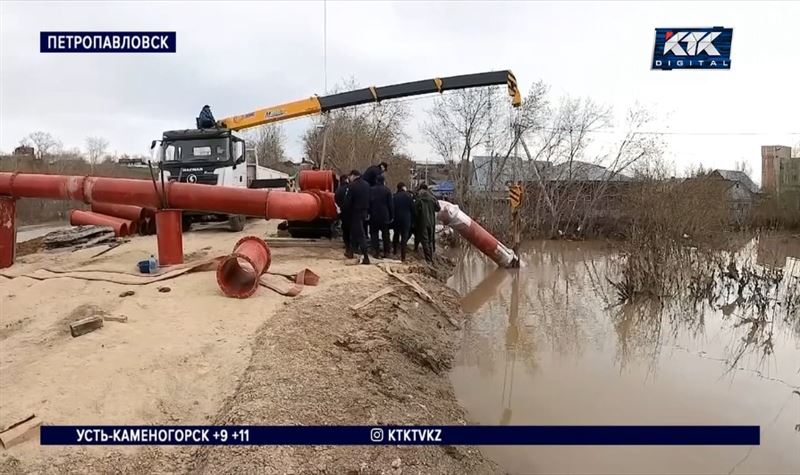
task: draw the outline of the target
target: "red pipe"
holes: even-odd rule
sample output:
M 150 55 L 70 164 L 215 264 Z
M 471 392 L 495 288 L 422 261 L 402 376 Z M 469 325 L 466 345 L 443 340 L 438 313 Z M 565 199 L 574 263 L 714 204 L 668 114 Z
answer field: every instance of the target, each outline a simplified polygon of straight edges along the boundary
M 223 259 L 217 269 L 216 276 L 221 290 L 227 296 L 237 298 L 246 298 L 252 295 L 258 289 L 260 276 L 268 269 L 271 262 L 271 255 L 268 245 L 261 239 L 254 236 L 246 236 L 238 241 L 234 248 L 233 253 Z
M 298 183 L 301 190 L 317 190 L 329 192 L 334 192 L 334 180 L 335 176 L 332 170 L 302 170 L 299 172 Z
M 111 203 L 95 202 L 91 204 L 91 210 L 94 212 L 107 215 L 138 222 L 143 222 L 147 216 L 146 209 L 138 206 Z
M 326 191 L 316 191 L 312 193 L 296 193 L 277 190 L 249 189 L 174 182 L 167 182 L 162 192 L 161 182 L 157 182 L 155 188 L 151 180 L 35 174 L 0 172 L 0 195 L 57 199 L 69 199 L 92 203 L 99 202 L 132 205 L 148 208 L 161 208 L 161 193 L 165 190 L 167 208 L 204 211 L 226 214 L 236 214 L 275 219 L 310 221 L 319 216 L 322 208 L 333 202 L 333 194 Z
M 16 199 L 12 197 L 0 196 L 0 268 L 4 268 L 9 267 L 13 264 L 15 256 L 16 239 L 15 212 Z
M 117 237 L 126 236 L 132 233 L 131 228 L 133 224 L 131 221 L 115 217 L 83 210 L 70 210 L 69 217 L 70 224 L 74 226 L 87 225 L 109 226 L 113 228 L 114 232 Z
M 159 210 L 156 212 L 155 219 L 157 230 L 157 242 L 159 266 L 169 266 L 183 263 L 182 226 L 182 210 L 169 209 L 167 210 Z
M 475 221 L 470 218 L 467 214 L 460 210 L 458 206 L 448 202 L 439 200 L 440 210 L 437 215 L 438 219 L 444 224 L 449 226 L 455 230 L 464 238 L 499 265 L 503 267 L 513 267 L 519 260 L 518 256 L 510 249 L 504 245 Z

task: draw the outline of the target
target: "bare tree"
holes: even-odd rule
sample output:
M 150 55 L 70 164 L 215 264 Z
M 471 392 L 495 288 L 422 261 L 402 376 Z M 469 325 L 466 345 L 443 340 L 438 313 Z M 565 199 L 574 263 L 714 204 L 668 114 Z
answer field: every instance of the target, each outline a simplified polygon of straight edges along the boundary
M 284 146 L 286 137 L 282 126 L 277 124 L 272 124 L 259 127 L 252 131 L 248 132 L 249 143 L 255 148 L 258 164 L 262 166 L 274 168 L 286 160 L 285 150 Z
M 493 89 L 478 89 L 462 90 L 437 98 L 433 107 L 428 112 L 428 120 L 423 124 L 422 131 L 436 154 L 444 160 L 453 170 L 456 181 L 456 198 L 463 203 L 467 197 L 470 174 L 469 160 L 476 149 L 491 142 L 493 128 L 500 119 L 497 108 L 492 106 L 499 101 Z
M 101 137 L 86 137 L 86 149 L 87 151 L 86 156 L 89 162 L 91 173 L 94 173 L 94 166 L 98 163 L 105 152 L 109 144 L 107 140 Z
M 390 162 L 390 169 L 394 168 L 391 162 L 400 152 L 400 145 L 406 137 L 403 126 L 408 114 L 406 106 L 401 102 L 387 102 L 379 104 L 370 104 L 331 112 L 320 118 L 304 133 L 303 140 L 305 158 L 318 165 L 323 162 L 322 155 L 324 148 L 325 154 L 324 163 L 342 174 L 354 169 L 362 170 L 371 164 L 381 161 Z M 352 80 L 336 87 L 336 91 L 353 89 L 359 87 Z
M 62 145 L 60 141 L 47 132 L 41 131 L 35 131 L 24 137 L 20 142 L 21 145 L 34 147 L 36 158 L 41 160 L 45 157 L 58 152 L 61 149 Z

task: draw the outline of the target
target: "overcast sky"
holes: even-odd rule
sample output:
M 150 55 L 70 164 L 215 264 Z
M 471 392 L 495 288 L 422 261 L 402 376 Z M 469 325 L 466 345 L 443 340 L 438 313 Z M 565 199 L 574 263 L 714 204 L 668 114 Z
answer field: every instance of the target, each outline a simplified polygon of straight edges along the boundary
M 660 119 L 650 129 L 675 133 L 665 137 L 669 155 L 682 168 L 694 162 L 717 168 L 732 168 L 737 160 L 746 159 L 760 179 L 760 144 L 800 144 L 800 2 L 669 2 L 657 3 L 553 2 L 327 2 L 327 87 L 351 76 L 362 85 L 381 85 L 433 77 L 512 68 L 525 94 L 530 83 L 540 79 L 551 85 L 554 95 L 587 96 L 613 107 L 619 116 L 635 101 L 651 106 Z M 163 130 L 192 127 L 201 105 L 209 103 L 218 118 L 323 92 L 323 2 L 5 2 L 0 3 L 0 150 L 10 152 L 28 132 L 45 129 L 69 147 L 84 147 L 85 136 L 105 136 L 116 153 L 144 153 Z M 734 27 L 731 71 L 650 71 L 655 27 L 717 26 Z M 39 31 L 77 31 L 161 30 L 177 32 L 177 54 L 39 54 Z M 412 142 L 405 148 L 419 161 L 431 156 L 418 127 L 432 101 L 413 101 L 414 120 L 406 127 Z M 286 124 L 289 155 L 300 158 L 300 134 L 312 121 L 302 118 Z M 687 135 L 683 133 L 746 134 L 750 135 Z M 597 134 L 598 144 L 610 140 L 608 135 Z

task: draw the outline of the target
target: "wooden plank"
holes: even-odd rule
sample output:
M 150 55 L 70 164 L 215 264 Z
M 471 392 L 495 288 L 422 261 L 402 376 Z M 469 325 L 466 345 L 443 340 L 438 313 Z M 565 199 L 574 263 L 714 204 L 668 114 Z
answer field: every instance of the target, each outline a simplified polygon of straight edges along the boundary
M 394 272 L 389 265 L 378 266 L 386 272 L 386 273 L 402 282 L 408 286 L 424 300 L 431 304 L 435 309 L 439 311 L 452 326 L 456 328 L 460 328 L 460 326 L 449 314 L 447 310 L 443 308 L 417 283 L 410 278 Z
M 350 306 L 351 310 L 358 310 L 362 308 L 381 297 L 391 293 L 395 291 L 395 287 L 391 286 L 388 286 L 374 293 L 365 299 L 358 303 L 354 305 Z
M 92 316 L 71 323 L 70 326 L 71 336 L 76 337 L 96 330 L 103 327 L 103 318 L 99 316 Z
M 126 323 L 128 319 L 129 318 L 125 315 L 107 315 L 103 317 L 104 322 L 105 321 L 113 321 L 115 322 Z
M 31 414 L 30 416 L 10 426 L 0 433 L 0 442 L 5 449 L 7 449 L 24 441 L 31 437 L 35 434 L 35 429 L 41 426 L 42 420 L 34 414 Z

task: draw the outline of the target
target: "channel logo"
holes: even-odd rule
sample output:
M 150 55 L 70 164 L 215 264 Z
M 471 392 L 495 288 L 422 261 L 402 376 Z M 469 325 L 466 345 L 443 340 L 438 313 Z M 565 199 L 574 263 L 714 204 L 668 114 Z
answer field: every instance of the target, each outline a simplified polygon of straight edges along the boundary
M 378 443 L 383 442 L 384 438 L 384 430 L 381 428 L 372 428 L 370 431 L 370 440 L 375 443 Z
M 731 59 L 732 28 L 714 27 L 712 28 L 657 28 L 656 33 L 652 69 L 668 70 L 677 69 L 730 69 Z

